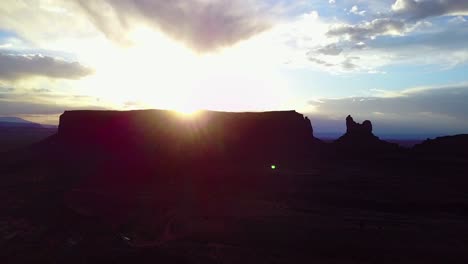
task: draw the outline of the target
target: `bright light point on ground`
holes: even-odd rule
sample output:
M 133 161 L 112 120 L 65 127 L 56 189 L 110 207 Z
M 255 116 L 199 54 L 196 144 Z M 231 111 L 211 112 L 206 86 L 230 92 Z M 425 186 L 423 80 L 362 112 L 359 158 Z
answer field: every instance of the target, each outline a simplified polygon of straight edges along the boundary
M 271 165 L 271 169 L 274 170 L 276 169 L 276 165 Z

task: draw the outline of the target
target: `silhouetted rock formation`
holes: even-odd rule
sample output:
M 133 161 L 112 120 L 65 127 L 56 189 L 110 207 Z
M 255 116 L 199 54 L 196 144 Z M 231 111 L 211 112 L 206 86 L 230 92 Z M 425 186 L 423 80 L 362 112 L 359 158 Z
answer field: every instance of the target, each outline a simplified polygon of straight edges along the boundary
M 365 120 L 362 124 L 356 123 L 350 115 L 348 115 L 346 119 L 346 121 L 347 133 L 356 134 L 356 133 L 363 134 L 367 134 L 372 135 L 372 124 L 369 120 Z
M 415 145 L 413 149 L 419 155 L 424 155 L 439 156 L 448 158 L 461 157 L 468 158 L 468 134 L 460 134 L 462 135 L 447 136 L 443 137 L 439 137 L 435 139 L 428 139 L 420 144 Z
M 153 154 L 166 156 L 181 155 L 187 158 L 212 158 L 216 160 L 223 157 L 247 159 L 245 158 L 278 159 L 291 155 L 307 153 L 313 140 L 313 130 L 309 119 L 294 111 L 287 111 L 252 113 L 236 113 L 204 111 L 193 117 L 184 117 L 172 111 L 156 110 L 143 110 L 122 112 L 116 111 L 68 111 L 61 115 L 58 134 L 60 139 L 68 144 L 80 147 L 88 147 L 111 150 L 113 154 L 118 150 L 127 153 L 134 151 L 149 151 Z
M 372 132 L 373 127 L 371 121 L 366 120 L 361 124 L 355 122 L 351 115 L 348 115 L 346 119 L 346 124 L 347 130 L 345 134 L 341 137 L 335 141 L 335 145 L 340 148 L 347 151 L 359 152 L 365 154 L 372 155 L 374 151 L 394 150 L 398 149 L 398 145 L 394 144 L 381 140 L 376 136 Z
M 81 212 L 99 215 L 116 222 L 128 213 L 136 203 L 135 199 L 143 192 L 151 193 L 156 196 L 155 201 L 161 201 L 161 206 L 172 207 L 167 203 L 176 203 L 181 200 L 194 201 L 192 207 L 207 214 L 222 214 L 222 197 L 233 196 L 259 188 L 264 175 L 270 175 L 272 163 L 281 168 L 307 160 L 314 144 L 311 122 L 295 111 L 264 112 L 252 113 L 235 113 L 208 111 L 202 111 L 190 117 L 171 111 L 159 110 L 140 110 L 138 111 L 68 111 L 61 115 L 59 128 L 55 144 L 61 148 L 58 155 L 67 155 L 64 168 L 68 175 L 75 174 L 76 182 L 73 192 L 66 195 L 69 206 Z

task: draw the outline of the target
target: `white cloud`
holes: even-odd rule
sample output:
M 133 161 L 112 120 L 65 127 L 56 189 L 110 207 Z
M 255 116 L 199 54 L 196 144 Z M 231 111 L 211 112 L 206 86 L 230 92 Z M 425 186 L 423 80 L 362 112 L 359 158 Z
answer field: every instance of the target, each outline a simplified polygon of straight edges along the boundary
M 462 24 L 467 22 L 467 20 L 462 16 L 457 16 L 449 20 L 449 23 L 458 24 Z
M 366 12 L 365 10 L 359 10 L 358 6 L 356 5 L 355 5 L 350 9 L 350 13 L 357 15 L 364 16 Z
M 94 38 L 97 32 L 92 25 L 80 12 L 76 12 L 76 8 L 69 1 L 57 0 L 24 0 L 20 1 L 10 0 L 2 0 L 0 3 L 0 24 L 2 29 L 11 32 L 25 40 L 29 46 L 43 46 L 51 50 L 57 41 L 63 43 L 72 39 L 81 39 Z M 12 43 L 15 46 L 19 43 Z

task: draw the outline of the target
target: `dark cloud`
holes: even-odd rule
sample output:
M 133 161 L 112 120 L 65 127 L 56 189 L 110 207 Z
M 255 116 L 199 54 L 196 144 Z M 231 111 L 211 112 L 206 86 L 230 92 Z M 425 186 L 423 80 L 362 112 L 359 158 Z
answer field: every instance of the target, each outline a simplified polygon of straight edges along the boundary
M 43 76 L 52 78 L 77 79 L 86 76 L 92 73 L 93 71 L 77 62 L 70 62 L 47 56 L 35 55 L 16 55 L 0 53 L 0 79 L 9 80 L 14 80 L 30 76 Z
M 339 47 L 335 44 L 330 44 L 316 50 L 316 52 L 320 53 L 321 54 L 335 56 L 339 55 L 343 50 L 343 49 Z
M 458 14 L 468 14 L 468 0 L 418 0 L 420 1 L 412 0 L 396 0 L 392 7 L 393 10 L 396 14 L 401 15 L 410 19 L 418 20 L 430 17 L 447 15 Z
M 35 93 L 48 93 L 52 91 L 50 89 L 42 88 L 35 88 L 37 89 L 33 89 L 31 90 Z
M 308 58 L 309 62 L 310 61 L 317 64 L 327 66 L 325 67 L 330 67 L 335 66 L 334 64 L 326 62 L 327 61 L 323 60 L 310 56 Z
M 0 86 L 0 113 L 7 116 L 28 115 L 54 115 L 59 114 L 66 110 L 78 110 L 82 109 L 99 110 L 103 110 L 107 108 L 100 106 L 99 99 L 95 97 L 80 95 L 73 95 L 55 94 L 52 90 L 41 88 L 26 89 L 20 87 L 6 88 L 3 93 Z
M 318 65 L 321 65 L 327 67 L 337 67 L 344 71 L 352 71 L 360 68 L 360 67 L 353 62 L 360 59 L 360 58 L 355 56 L 347 57 L 340 63 L 337 64 L 329 62 L 324 59 L 317 58 L 315 53 L 311 51 L 307 53 L 307 57 L 309 61 L 314 63 Z
M 406 27 L 404 21 L 387 18 L 378 18 L 380 19 L 375 19 L 370 22 L 365 22 L 360 24 L 352 25 L 341 25 L 335 26 L 328 31 L 327 35 L 331 37 L 349 36 L 351 40 L 358 42 L 364 41 L 368 39 L 374 38 L 381 35 L 398 35 L 404 33 Z
M 125 33 L 134 22 L 143 22 L 159 29 L 174 38 L 201 52 L 211 51 L 221 47 L 228 46 L 245 39 L 265 30 L 271 26 L 266 16 L 269 9 L 258 4 L 259 1 L 249 0 L 142 0 L 121 0 L 117 1 L 107 0 L 98 1 L 90 0 L 75 0 L 88 16 L 94 25 L 111 39 L 119 42 L 128 43 Z
M 375 49 L 387 49 L 392 48 L 393 50 L 400 49 L 405 49 L 409 48 L 415 51 L 419 48 L 420 49 L 425 47 L 437 49 L 438 52 L 442 51 L 465 50 L 468 42 L 468 27 L 456 27 L 444 29 L 440 31 L 423 33 L 415 35 L 410 35 L 403 38 L 396 38 L 378 39 L 370 43 L 368 47 Z
M 464 26 L 458 26 L 441 30 L 425 32 L 421 32 L 417 34 L 412 34 L 402 38 L 382 38 L 374 40 L 368 44 L 368 48 L 378 53 L 383 53 L 393 58 L 392 63 L 406 63 L 411 62 L 419 64 L 426 64 L 441 65 L 444 67 L 451 67 L 463 65 L 468 61 L 468 54 L 466 51 L 466 43 L 468 43 L 468 27 Z
M 413 113 L 430 112 L 442 115 L 446 115 L 458 118 L 467 119 L 468 107 L 468 85 L 463 86 L 457 86 L 440 88 L 416 90 L 412 92 L 406 92 L 402 93 L 398 96 L 384 97 L 358 97 L 339 99 L 325 99 L 323 104 L 317 104 L 318 107 L 326 112 L 331 111 L 340 112 L 344 113 L 348 111 L 362 113 L 370 113 L 374 112 L 403 115 L 409 113 Z M 310 103 L 316 104 L 315 101 Z
M 342 68 L 346 70 L 351 71 L 356 69 L 359 68 L 356 64 L 353 63 L 354 60 L 358 60 L 360 58 L 358 57 L 347 57 L 341 64 Z

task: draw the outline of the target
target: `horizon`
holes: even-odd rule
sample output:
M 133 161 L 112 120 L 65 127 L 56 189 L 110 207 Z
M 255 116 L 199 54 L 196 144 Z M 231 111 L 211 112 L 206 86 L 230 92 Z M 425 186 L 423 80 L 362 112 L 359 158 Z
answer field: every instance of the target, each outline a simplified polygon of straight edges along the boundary
M 339 134 L 345 131 L 344 119 L 349 113 L 359 122 L 371 119 L 376 136 L 411 139 L 468 133 L 468 63 L 468 3 L 454 0 L 436 1 L 395 0 L 373 1 L 330 0 L 326 1 L 245 0 L 135 1 L 94 1 L 34 0 L 18 1 L 9 0 L 0 2 L 0 116 L 12 116 L 43 124 L 58 124 L 58 117 L 63 111 L 78 109 L 102 110 L 167 109 L 189 113 L 201 109 L 234 112 L 294 109 L 310 118 L 316 135 Z
M 335 140 L 344 135 L 346 131 L 345 119 L 341 120 L 319 120 L 322 122 L 314 122 L 310 120 L 313 130 L 313 136 L 324 141 Z M 434 133 L 430 134 L 426 133 L 402 134 L 397 132 L 396 133 L 384 128 L 376 129 L 374 124 L 373 133 L 381 138 L 385 140 L 406 142 L 407 141 L 421 141 L 438 137 L 453 136 L 458 134 L 441 134 Z M 115 110 L 99 110 L 77 109 L 64 111 L 62 114 L 66 112 L 83 112 L 94 111 L 94 112 L 105 111 L 170 111 L 181 116 L 182 117 L 190 119 L 196 119 L 205 112 L 234 113 L 262 113 L 259 111 L 221 111 L 201 109 L 194 111 L 187 112 L 168 109 L 149 109 Z M 27 123 L 37 124 L 49 127 L 54 127 L 58 128 L 59 124 L 59 121 L 51 123 L 39 123 L 31 121 L 27 119 L 11 116 L 0 116 L 0 122 Z M 289 109 L 291 110 L 282 110 L 262 111 L 265 112 L 298 112 L 295 110 Z M 356 119 L 361 123 L 366 120 Z M 302 113 L 298 113 L 306 117 L 310 118 Z

